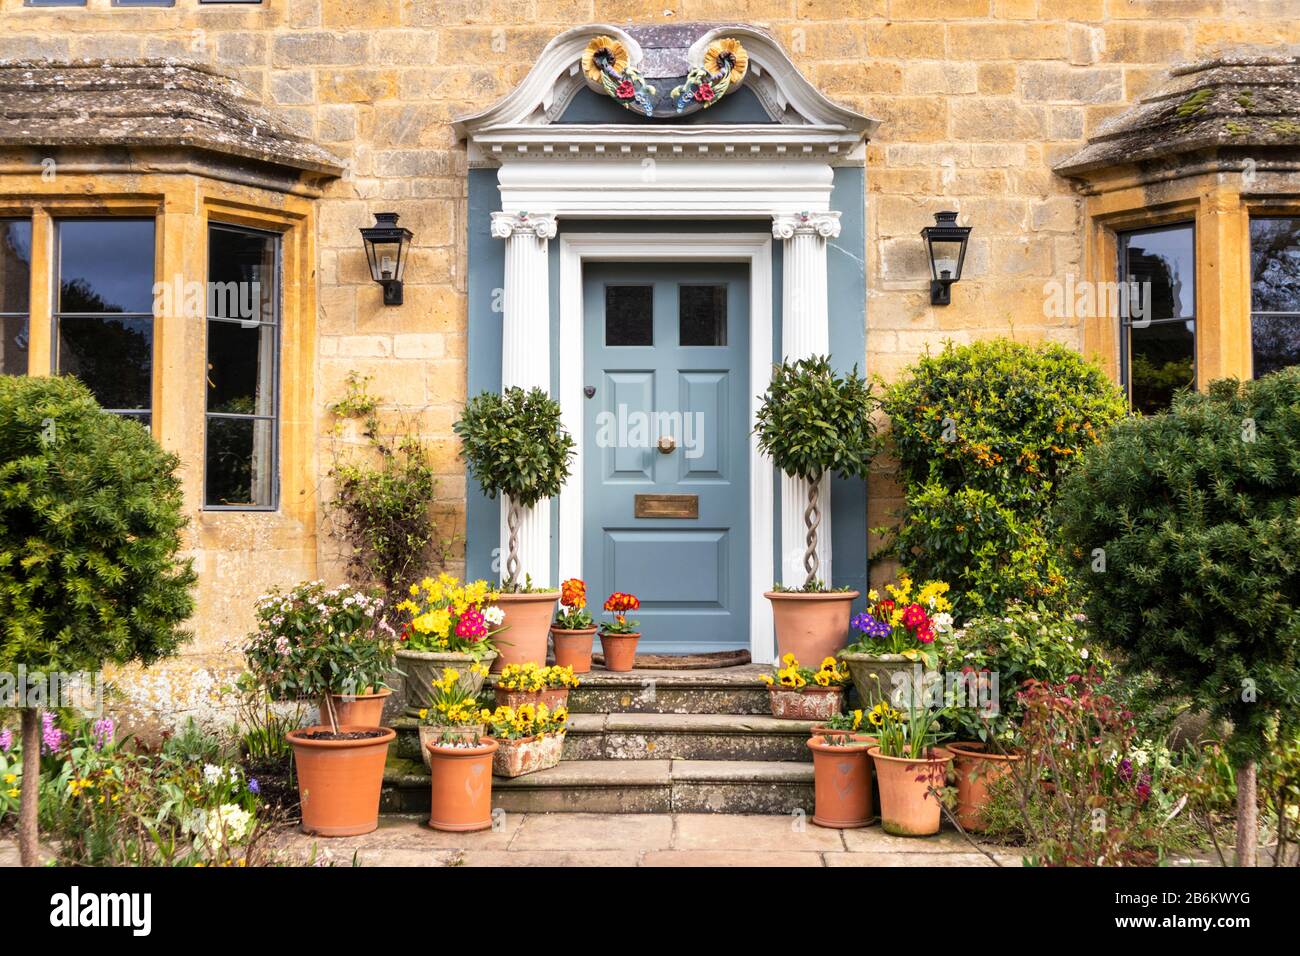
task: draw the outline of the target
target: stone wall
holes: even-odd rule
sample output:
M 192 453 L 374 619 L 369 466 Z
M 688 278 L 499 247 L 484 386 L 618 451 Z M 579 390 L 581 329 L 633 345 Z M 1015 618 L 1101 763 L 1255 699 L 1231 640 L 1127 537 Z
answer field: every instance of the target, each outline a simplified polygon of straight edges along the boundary
M 830 97 L 882 121 L 868 152 L 868 370 L 894 378 L 927 347 L 996 333 L 1082 345 L 1078 325 L 1043 318 L 1043 281 L 1080 270 L 1079 202 L 1049 167 L 1076 147 L 1103 120 L 1146 91 L 1171 64 L 1234 46 L 1300 44 L 1300 0 L 706 0 L 270 0 L 258 6 L 204 6 L 181 0 L 172 8 L 115 9 L 109 0 L 89 0 L 86 8 L 32 9 L 17 0 L 0 0 L 0 57 L 177 58 L 205 63 L 240 79 L 293 126 L 349 160 L 348 175 L 328 188 L 318 214 L 318 345 L 315 366 L 321 469 L 328 463 L 326 407 L 339 397 L 348 370 L 373 375 L 372 389 L 387 401 L 414 409 L 435 450 L 445 508 L 461 510 L 466 485 L 450 429 L 466 390 L 465 153 L 453 140 L 450 120 L 496 100 L 522 78 L 545 43 L 559 31 L 584 22 L 745 21 L 770 29 L 812 81 Z M 385 308 L 369 275 L 357 230 L 379 209 L 394 209 L 416 236 L 402 308 Z M 942 208 L 960 209 L 963 223 L 974 226 L 965 275 L 948 308 L 931 309 L 920 229 Z M 886 474 L 873 479 L 870 524 L 879 524 L 898 502 Z M 200 621 L 200 632 L 243 631 L 249 614 L 226 600 L 214 622 Z M 337 576 L 336 549 L 324 541 L 319 548 L 322 574 Z M 255 575 L 222 588 L 250 599 L 261 584 Z

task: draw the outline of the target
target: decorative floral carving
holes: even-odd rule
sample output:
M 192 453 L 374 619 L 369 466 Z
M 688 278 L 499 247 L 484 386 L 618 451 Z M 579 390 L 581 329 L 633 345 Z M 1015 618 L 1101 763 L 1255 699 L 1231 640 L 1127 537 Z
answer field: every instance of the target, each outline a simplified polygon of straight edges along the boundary
M 671 96 L 676 112 L 680 114 L 693 104 L 705 109 L 715 103 L 743 81 L 748 68 L 748 55 L 739 40 L 732 38 L 719 38 L 709 45 L 705 52 L 702 65 L 691 69 L 682 85 L 673 89 Z
M 625 108 L 649 116 L 653 113 L 656 94 L 655 87 L 648 85 L 638 71 L 630 67 L 628 50 L 621 41 L 605 36 L 597 36 L 591 40 L 582 56 L 582 68 L 585 75 L 592 84 L 599 84 L 609 96 Z

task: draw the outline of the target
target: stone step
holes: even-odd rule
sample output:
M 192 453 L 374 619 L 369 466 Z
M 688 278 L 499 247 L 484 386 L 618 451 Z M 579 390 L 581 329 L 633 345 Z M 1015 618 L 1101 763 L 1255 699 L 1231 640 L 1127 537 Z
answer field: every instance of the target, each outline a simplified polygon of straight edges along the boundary
M 783 761 L 661 759 L 657 760 L 569 760 L 551 769 L 511 779 L 493 777 L 493 805 L 508 812 L 559 812 L 636 813 L 699 812 L 812 815 L 813 799 L 813 769 L 811 764 Z M 420 813 L 429 810 L 430 777 L 421 763 L 391 757 L 386 772 L 381 808 L 383 812 Z
M 630 713 L 759 715 L 771 713 L 766 685 L 759 678 L 760 673 L 770 673 L 770 666 L 750 664 L 736 667 L 695 670 L 636 670 L 624 673 L 609 672 L 597 667 L 580 677 L 581 685 L 570 692 L 569 705 L 573 713 Z
M 779 719 L 766 715 L 625 713 L 596 714 L 572 713 L 564 747 L 562 760 L 661 760 L 665 759 L 716 760 L 811 761 L 811 754 L 806 745 L 813 722 Z M 420 759 L 415 721 L 406 717 L 391 722 L 400 735 L 395 745 L 397 755 L 410 760 Z

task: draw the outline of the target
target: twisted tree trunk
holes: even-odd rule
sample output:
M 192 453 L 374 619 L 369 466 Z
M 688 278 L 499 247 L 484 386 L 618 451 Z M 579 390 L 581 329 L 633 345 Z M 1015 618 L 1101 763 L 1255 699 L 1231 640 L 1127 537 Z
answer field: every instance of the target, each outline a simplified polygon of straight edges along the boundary
M 1237 788 L 1237 812 L 1235 864 L 1239 867 L 1255 867 L 1257 862 L 1258 824 L 1257 801 L 1257 763 L 1252 759 L 1238 767 L 1236 772 Z
M 518 543 L 518 532 L 521 522 L 521 516 L 519 506 L 510 498 L 507 515 L 508 541 L 508 554 L 506 567 L 507 579 L 507 585 L 512 588 L 516 586 L 519 572 Z
M 807 575 L 804 586 L 805 590 L 810 589 L 816 580 L 819 567 L 819 559 L 817 553 L 817 529 L 820 523 L 819 494 L 820 478 L 809 482 L 808 493 L 808 503 L 804 513 L 804 518 L 806 529 L 806 548 L 804 558 L 804 565 Z
M 23 754 L 23 772 L 20 801 L 19 824 L 19 838 L 20 860 L 23 867 L 39 866 L 39 825 L 38 820 L 40 773 L 40 748 L 41 744 L 39 711 L 33 707 L 26 707 L 21 709 L 21 730 Z

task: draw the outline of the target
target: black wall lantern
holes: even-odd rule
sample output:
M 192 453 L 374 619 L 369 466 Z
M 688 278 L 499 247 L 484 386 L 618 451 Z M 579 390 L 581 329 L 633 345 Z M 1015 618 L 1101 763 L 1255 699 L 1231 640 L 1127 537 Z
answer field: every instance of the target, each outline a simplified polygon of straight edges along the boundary
M 950 305 L 950 286 L 960 280 L 967 243 L 971 228 L 956 225 L 958 212 L 944 211 L 935 214 L 936 225 L 924 227 L 920 234 L 926 240 L 932 276 L 931 287 L 931 305 Z
M 383 286 L 383 301 L 385 305 L 401 305 L 403 301 L 402 282 L 410 244 L 413 234 L 406 228 L 397 226 L 398 214 L 388 212 L 375 214 L 375 226 L 360 229 L 364 242 L 372 278 Z

